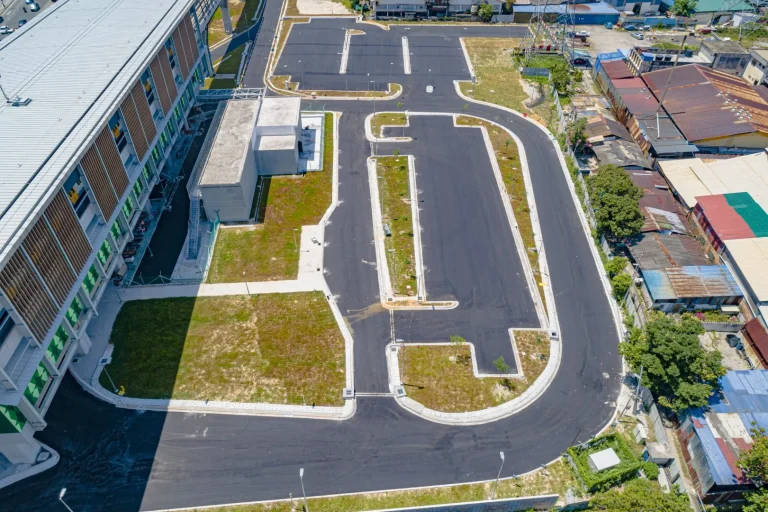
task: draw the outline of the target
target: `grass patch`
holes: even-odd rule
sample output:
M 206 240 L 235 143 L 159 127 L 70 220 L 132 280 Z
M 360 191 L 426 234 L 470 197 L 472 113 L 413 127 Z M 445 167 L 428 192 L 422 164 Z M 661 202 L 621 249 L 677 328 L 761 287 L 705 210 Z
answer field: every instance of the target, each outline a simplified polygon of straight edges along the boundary
M 234 35 L 245 30 L 250 26 L 251 20 L 257 11 L 259 6 L 260 0 L 230 0 L 228 2 Z M 212 46 L 222 41 L 228 36 L 225 32 L 220 8 L 217 8 L 208 25 L 208 45 Z
M 210 400 L 291 404 L 344 405 L 341 393 L 345 383 L 344 340 L 322 292 L 248 296 L 202 297 L 131 301 L 124 304 L 116 320 L 110 339 L 115 348 L 108 371 L 118 386 L 125 386 L 127 396 L 140 398 Z M 108 390 L 112 387 L 103 372 L 99 380 Z
M 400 84 L 390 83 L 386 91 L 342 91 L 328 90 L 304 91 L 305 96 L 313 93 L 318 97 L 365 97 L 369 98 L 378 97 L 385 97 L 399 93 L 402 89 Z
M 747 48 L 751 47 L 754 43 L 761 42 L 768 42 L 768 29 L 763 22 L 763 24 L 757 24 L 752 22 L 745 25 L 741 31 L 741 40 L 739 40 L 740 33 L 740 29 L 731 27 L 727 28 L 717 28 L 715 31 L 719 37 L 729 37 L 733 40 L 738 42 Z
M 288 75 L 274 75 L 272 78 L 272 83 L 281 90 L 296 91 L 299 89 L 299 83 L 291 81 L 292 76 Z M 286 87 L 286 81 L 287 83 L 287 90 Z
M 389 226 L 392 235 L 385 237 L 386 256 L 394 295 L 405 296 L 412 296 L 417 294 L 417 285 L 414 246 L 413 220 L 411 214 L 408 159 L 404 156 L 391 157 L 377 157 L 377 180 L 382 213 L 382 221 Z
M 492 487 L 492 483 L 478 483 L 404 491 L 370 493 L 323 498 L 308 498 L 308 509 L 314 512 L 334 512 L 367 511 L 485 500 L 489 499 Z M 516 479 L 500 480 L 495 496 L 497 499 L 546 494 L 557 494 L 564 498 L 568 489 L 573 490 L 575 494 L 579 494 L 579 485 L 564 462 L 560 460 L 542 469 Z M 266 504 L 245 505 L 216 508 L 211 510 L 217 512 L 292 512 L 301 507 L 301 501 L 294 498 L 295 504 L 288 501 Z
M 209 271 L 208 281 L 212 283 L 249 281 L 265 281 L 295 279 L 298 273 L 299 254 L 297 245 L 302 225 L 317 225 L 330 204 L 332 196 L 333 138 L 334 122 L 332 113 L 325 113 L 324 158 L 322 171 L 309 172 L 304 175 L 278 176 L 261 179 L 260 183 L 264 190 L 262 201 L 267 200 L 262 208 L 264 220 L 262 224 L 240 228 L 226 228 L 219 231 Z
M 243 52 L 245 48 L 245 44 L 227 52 L 224 56 L 213 63 L 214 72 L 218 74 L 235 74 L 239 71 L 240 63 L 242 59 Z
M 528 95 L 523 88 L 519 66 L 515 61 L 513 50 L 519 46 L 521 40 L 514 38 L 465 38 L 464 42 L 477 76 L 477 83 L 465 82 L 460 82 L 460 87 L 463 94 L 475 99 L 503 106 L 519 111 L 528 111 L 543 124 L 548 126 L 556 117 L 553 101 L 548 93 L 549 85 L 541 84 L 545 91 L 544 95 L 547 100 L 529 110 L 522 102 L 528 99 Z
M 501 171 L 507 194 L 514 212 L 524 246 L 530 265 L 534 272 L 539 272 L 539 260 L 539 256 L 535 241 L 523 174 L 517 145 L 507 132 L 498 126 L 483 120 L 465 116 L 457 116 L 456 124 L 463 126 L 481 126 L 485 127 L 491 140 L 497 162 Z M 537 283 L 537 287 L 543 304 L 546 310 L 546 304 L 543 280 L 539 273 Z
M 453 346 L 435 345 L 406 346 L 400 353 L 399 363 L 403 369 L 405 388 L 409 397 L 429 408 L 444 412 L 463 412 L 479 410 L 500 405 L 521 395 L 541 374 L 546 366 L 549 357 L 550 343 L 545 333 L 538 331 L 514 331 L 517 348 L 523 369 L 524 379 L 490 377 L 476 378 L 473 373 L 470 349 L 468 345 Z
M 342 15 L 342 13 L 326 14 L 317 14 L 311 13 L 305 14 L 300 12 L 297 5 L 297 0 L 288 0 L 288 6 L 285 13 L 286 16 L 301 16 L 310 15 L 314 17 L 331 16 L 337 16 Z M 333 2 L 338 4 L 343 7 L 347 9 L 349 15 L 354 12 L 352 6 L 352 0 L 333 0 Z
M 382 126 L 404 126 L 407 122 L 407 116 L 403 113 L 383 113 L 381 114 L 376 114 L 371 121 L 371 130 L 374 136 L 378 137 L 382 137 Z
M 642 460 L 632 449 L 626 438 L 621 433 L 611 433 L 599 437 L 582 446 L 570 447 L 567 452 L 574 462 L 581 480 L 590 492 L 604 491 L 626 480 L 634 477 L 639 469 L 643 466 Z M 609 448 L 612 448 L 621 462 L 617 466 L 598 472 L 593 472 L 588 463 L 589 455 Z
M 216 78 L 208 77 L 204 81 L 203 89 L 233 89 L 237 87 L 237 84 L 234 79 L 228 79 Z

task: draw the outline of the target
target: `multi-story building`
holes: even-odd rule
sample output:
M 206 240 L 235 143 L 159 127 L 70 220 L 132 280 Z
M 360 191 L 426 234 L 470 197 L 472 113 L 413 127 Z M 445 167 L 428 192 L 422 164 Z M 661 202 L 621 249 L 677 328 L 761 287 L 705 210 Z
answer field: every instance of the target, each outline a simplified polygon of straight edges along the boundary
M 33 463 L 41 447 L 32 435 L 46 426 L 44 417 L 73 358 L 88 353 L 91 343 L 85 332 L 114 269 L 123 264 L 121 254 L 142 211 L 148 208 L 148 195 L 157 182 L 210 67 L 206 43 L 206 25 L 218 2 L 213 0 L 74 0 L 53 4 L 22 29 L 0 42 L 0 84 L 6 99 L 0 105 L 0 339 L 0 454 L 11 463 Z
M 502 14 L 505 1 L 499 0 L 417 0 L 413 3 L 402 3 L 402 0 L 372 0 L 372 7 L 376 18 L 402 18 L 434 17 L 477 14 L 473 7 L 477 8 L 484 4 L 491 4 L 494 14 Z
M 758 49 L 754 49 L 750 51 L 751 59 L 744 70 L 742 77 L 755 86 L 763 84 L 768 86 L 768 50 Z

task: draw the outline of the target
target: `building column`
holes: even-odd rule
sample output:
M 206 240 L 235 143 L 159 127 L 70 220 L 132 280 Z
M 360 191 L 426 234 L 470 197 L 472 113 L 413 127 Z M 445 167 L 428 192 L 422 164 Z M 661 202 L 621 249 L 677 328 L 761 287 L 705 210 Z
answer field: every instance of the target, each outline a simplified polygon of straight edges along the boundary
M 219 7 L 221 12 L 224 28 L 225 34 L 231 34 L 233 30 L 231 17 L 228 4 L 228 0 L 221 0 Z
M 13 464 L 34 464 L 41 449 L 41 445 L 33 436 L 35 431 L 28 423 L 21 431 L 14 433 L 0 434 L 0 452 Z

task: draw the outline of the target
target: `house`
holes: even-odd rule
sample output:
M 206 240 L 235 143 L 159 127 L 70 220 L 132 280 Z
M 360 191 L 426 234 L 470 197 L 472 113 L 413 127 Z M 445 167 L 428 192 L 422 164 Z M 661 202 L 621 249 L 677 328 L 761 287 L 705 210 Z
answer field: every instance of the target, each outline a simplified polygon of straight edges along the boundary
M 745 297 L 752 318 L 761 316 L 764 321 L 768 321 L 768 271 L 768 238 L 749 238 L 737 240 L 729 240 L 725 242 L 726 249 L 722 256 L 724 261 L 733 269 L 734 274 L 742 284 L 742 288 L 745 293 Z
M 768 145 L 768 102 L 748 83 L 740 77 L 734 76 L 697 65 L 685 65 L 672 70 L 666 69 L 643 74 L 642 78 L 655 97 L 661 97 L 666 89 L 663 107 L 685 138 L 703 152 L 751 151 L 764 150 Z
M 765 317 L 761 318 L 754 318 L 746 323 L 741 332 L 743 337 L 747 342 L 752 351 L 757 357 L 763 368 L 768 368 L 768 330 L 766 330 Z
M 652 232 L 648 232 L 629 242 L 627 246 L 631 259 L 640 271 L 653 270 L 661 270 L 678 266 L 704 266 L 713 264 L 705 254 L 699 242 L 693 237 L 676 234 L 667 234 Z
M 622 462 L 612 448 L 607 448 L 607 449 L 588 455 L 588 464 L 591 470 L 596 473 L 618 465 Z
M 715 253 L 722 253 L 725 248 L 725 242 L 732 240 L 738 240 L 768 237 L 768 215 L 747 191 L 746 192 L 731 193 L 696 197 L 697 203 L 692 214 Z
M 667 183 L 657 171 L 625 169 L 633 183 L 644 192 L 639 201 L 639 206 L 644 218 L 644 224 L 640 232 L 647 233 L 651 232 L 668 233 L 675 233 L 685 235 L 689 232 L 684 212 L 681 206 L 670 191 Z
M 612 165 L 626 169 L 651 169 L 652 165 L 650 161 L 634 141 L 618 140 L 607 141 L 599 145 L 596 145 L 591 148 L 595 155 L 598 166 L 607 165 Z
M 641 274 L 654 308 L 667 313 L 676 313 L 688 310 L 718 309 L 722 306 L 738 305 L 743 295 L 742 291 L 728 269 L 725 265 L 707 265 L 705 266 L 688 266 L 672 267 L 661 270 L 641 270 Z
M 732 41 L 708 40 L 706 39 L 701 42 L 699 54 L 709 62 L 712 69 L 734 75 L 741 76 L 744 69 L 750 60 L 750 51 L 746 49 L 736 41 Z
M 691 14 L 691 18 L 696 24 L 715 25 L 729 21 L 734 14 L 740 12 L 754 12 L 755 8 L 749 2 L 738 0 L 698 0 Z M 674 5 L 674 0 L 661 0 L 662 10 L 668 10 Z
M 736 462 L 742 450 L 748 450 L 753 442 L 750 430 L 755 426 L 768 429 L 768 370 L 742 370 L 729 372 L 720 380 L 721 391 L 711 397 L 709 407 L 690 409 L 683 414 L 681 425 L 677 432 L 682 449 L 683 457 L 692 481 L 694 490 L 704 504 L 735 505 L 743 503 L 743 494 L 756 489 L 756 485 L 748 479 Z
M 678 49 L 669 50 L 643 46 L 635 46 L 630 51 L 628 58 L 628 63 L 634 75 L 638 76 L 644 73 L 674 66 L 676 61 L 679 65 L 692 64 L 710 65 L 710 61 L 699 53 L 695 53 L 691 50 L 683 50 L 678 57 Z
M 754 49 L 750 51 L 750 59 L 743 72 L 742 77 L 748 82 L 756 86 L 762 84 L 768 84 L 768 50 L 762 49 Z

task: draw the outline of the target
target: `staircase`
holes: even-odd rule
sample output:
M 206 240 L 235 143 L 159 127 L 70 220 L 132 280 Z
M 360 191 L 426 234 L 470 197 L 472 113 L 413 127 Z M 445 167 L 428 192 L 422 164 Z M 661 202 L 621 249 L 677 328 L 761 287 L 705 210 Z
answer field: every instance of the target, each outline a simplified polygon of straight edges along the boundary
M 200 198 L 196 196 L 190 199 L 190 207 L 188 227 L 188 252 L 187 259 L 193 260 L 197 258 L 199 250 L 199 234 L 200 212 Z

